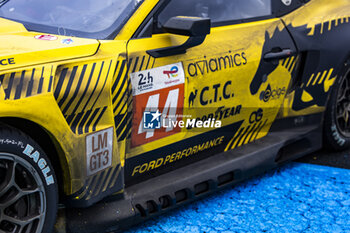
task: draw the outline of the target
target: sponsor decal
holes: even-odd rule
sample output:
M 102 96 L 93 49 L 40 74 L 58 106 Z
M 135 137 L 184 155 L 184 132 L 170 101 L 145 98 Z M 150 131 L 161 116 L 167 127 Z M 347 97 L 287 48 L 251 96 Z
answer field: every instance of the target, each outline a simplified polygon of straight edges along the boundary
M 230 50 L 227 54 L 220 57 L 208 58 L 205 55 L 203 60 L 199 60 L 194 62 L 187 65 L 187 70 L 188 74 L 192 77 L 195 77 L 199 75 L 203 75 L 223 70 L 241 66 L 246 65 L 248 62 L 247 57 L 245 52 L 238 53 L 232 54 Z
M 147 162 L 141 165 L 138 165 L 133 168 L 132 175 L 130 176 L 134 176 L 138 174 L 142 174 L 153 170 L 170 164 L 188 157 L 194 156 L 199 153 L 205 151 L 223 144 L 225 136 L 221 136 L 212 140 L 206 141 L 197 145 L 178 151 L 161 157 L 158 159 Z
M 176 63 L 178 64 L 169 65 L 148 70 L 138 72 L 130 74 L 132 84 L 133 96 L 137 96 L 171 87 L 179 85 L 184 84 L 185 77 L 183 68 L 182 63 Z M 174 73 L 173 73 L 176 68 L 178 70 Z
M 69 45 L 75 42 L 70 38 L 67 39 L 64 39 L 60 42 L 63 44 Z
M 263 109 L 260 108 L 256 111 L 252 112 L 252 113 L 249 118 L 249 123 L 251 124 L 256 123 L 261 121 L 263 117 Z
M 285 87 L 281 88 L 278 88 L 272 89 L 270 83 L 264 92 L 263 90 L 260 94 L 260 100 L 266 102 L 273 100 L 280 99 L 280 97 L 283 97 L 286 93 L 286 89 Z
M 161 117 L 166 120 L 177 121 L 181 121 L 182 117 L 184 100 L 184 89 L 185 77 L 182 63 L 173 64 L 130 74 L 132 86 L 133 100 L 133 107 L 134 111 L 133 118 L 133 126 L 131 142 L 131 146 L 134 147 L 148 143 L 164 137 L 172 135 L 181 131 L 180 127 L 171 127 L 167 128 L 161 127 Z
M 176 66 L 174 66 L 170 69 L 172 70 L 166 71 L 168 70 L 163 71 L 164 74 L 168 75 L 168 79 L 169 78 L 173 77 L 174 78 L 178 76 L 178 67 Z
M 109 167 L 112 165 L 113 135 L 113 128 L 108 128 L 110 129 L 103 130 L 87 136 L 86 139 L 86 147 L 87 175 L 90 176 L 96 174 L 96 173 Z
M 193 93 L 192 91 L 189 97 L 189 106 L 190 108 L 193 107 L 195 99 L 196 99 L 198 94 L 198 90 L 195 90 Z
M 48 186 L 55 183 L 54 179 L 52 175 L 50 175 L 51 170 L 47 163 L 47 161 L 43 158 L 41 158 L 40 154 L 38 151 L 34 150 L 33 146 L 27 144 L 23 152 L 23 154 L 24 154 L 33 160 L 37 165 L 45 178 L 47 186 Z
M 11 65 L 16 64 L 14 58 L 6 58 L 4 59 L 0 59 L 0 65 L 3 66 Z
M 152 150 L 135 157 L 128 158 L 125 164 L 125 176 L 126 182 L 132 183 L 137 182 L 140 176 L 149 177 L 153 177 L 153 174 L 159 174 L 158 169 L 161 173 L 168 169 L 175 169 L 191 162 L 198 161 L 202 159 L 224 151 L 227 144 L 241 127 L 244 121 L 242 120 L 229 125 L 224 126 L 220 128 L 211 130 L 166 146 Z M 185 118 L 188 116 L 182 116 Z
M 54 41 L 58 39 L 58 37 L 51 35 L 38 35 L 34 37 L 35 39 L 49 41 Z
M 199 92 L 196 90 L 190 94 L 189 99 L 189 107 L 193 107 L 195 102 L 196 98 L 199 97 L 199 102 L 201 106 L 206 106 L 210 104 L 221 102 L 223 100 L 234 98 L 234 94 L 232 90 L 232 81 L 227 81 L 224 85 L 220 84 L 216 84 L 212 86 L 206 86 Z

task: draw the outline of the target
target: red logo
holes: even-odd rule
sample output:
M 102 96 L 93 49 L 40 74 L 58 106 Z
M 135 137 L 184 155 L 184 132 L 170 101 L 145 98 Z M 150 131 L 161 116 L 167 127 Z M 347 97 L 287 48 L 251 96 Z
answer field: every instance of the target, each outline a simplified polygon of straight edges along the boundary
M 58 39 L 58 37 L 50 35 L 38 35 L 34 37 L 35 39 L 49 41 L 53 41 Z
M 177 76 L 178 71 L 178 67 L 177 66 L 173 66 L 170 71 L 163 71 L 163 74 L 167 75 L 169 79 L 170 78 L 173 77 L 177 77 L 178 75 Z

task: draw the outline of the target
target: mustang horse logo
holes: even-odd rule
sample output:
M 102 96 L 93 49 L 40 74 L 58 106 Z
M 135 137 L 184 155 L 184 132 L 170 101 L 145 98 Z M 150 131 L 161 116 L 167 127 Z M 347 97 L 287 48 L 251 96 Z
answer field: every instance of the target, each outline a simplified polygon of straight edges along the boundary
M 278 49 L 283 49 L 290 48 L 292 42 L 289 33 L 285 27 L 281 32 L 277 26 L 271 38 L 267 30 L 265 33 L 265 42 L 263 48 L 259 66 L 257 71 L 250 85 L 250 91 L 252 95 L 255 95 L 259 90 L 262 84 L 267 81 L 268 77 L 271 73 L 275 71 L 279 64 L 279 60 L 270 60 L 268 61 L 263 58 L 267 53 L 274 52 Z

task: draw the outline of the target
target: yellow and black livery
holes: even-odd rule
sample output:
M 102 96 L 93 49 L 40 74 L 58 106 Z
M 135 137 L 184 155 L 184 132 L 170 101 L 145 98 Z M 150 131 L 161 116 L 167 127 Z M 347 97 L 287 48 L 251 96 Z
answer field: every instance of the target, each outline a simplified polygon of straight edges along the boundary
M 42 174 L 47 186 L 58 187 L 61 202 L 73 210 L 62 211 L 57 230 L 71 232 L 98 232 L 107 227 L 110 231 L 119 230 L 137 222 L 164 212 L 182 204 L 319 149 L 325 144 L 335 149 L 345 148 L 350 144 L 349 127 L 350 102 L 346 89 L 343 100 L 337 98 L 348 79 L 350 24 L 350 5 L 347 0 L 270 0 L 254 1 L 265 7 L 265 11 L 241 13 L 246 9 L 239 4 L 254 4 L 249 1 L 238 1 L 233 7 L 231 1 L 189 1 L 197 7 L 186 7 L 184 1 L 170 0 L 132 1 L 133 10 L 110 33 L 98 34 L 71 31 L 72 35 L 55 33 L 55 27 L 46 27 L 7 17 L 0 20 L 1 57 L 0 62 L 0 121 L 3 128 L 0 134 L 0 171 L 8 169 L 10 163 L 8 147 L 15 146 L 21 157 Z M 142 114 L 147 110 L 173 111 L 184 121 L 221 121 L 220 127 L 186 127 L 147 132 L 142 130 Z M 49 171 L 38 164 L 35 150 L 47 155 Z M 335 117 L 338 109 L 344 122 L 337 121 Z M 240 13 L 225 14 L 230 7 Z M 165 78 L 164 84 L 152 83 Z M 340 102 L 346 109 L 336 108 Z M 157 104 L 148 108 L 150 102 Z M 21 132 L 18 136 L 11 131 Z M 104 213 L 96 216 L 98 210 Z

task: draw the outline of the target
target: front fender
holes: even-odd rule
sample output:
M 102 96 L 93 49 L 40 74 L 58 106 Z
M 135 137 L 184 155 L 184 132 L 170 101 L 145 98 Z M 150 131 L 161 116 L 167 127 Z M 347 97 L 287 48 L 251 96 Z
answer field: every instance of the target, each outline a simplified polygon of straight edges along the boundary
M 85 148 L 85 137 L 83 136 L 74 134 L 67 123 L 60 110 L 54 97 L 49 92 L 48 94 L 33 96 L 33 97 L 16 100 L 12 100 L 0 101 L 0 118 L 19 118 L 27 120 L 37 124 L 47 131 L 52 136 L 64 153 L 58 153 L 60 161 L 65 161 L 61 164 L 67 164 L 67 167 L 62 166 L 62 171 L 66 174 L 62 174 L 70 184 L 64 183 L 66 195 L 71 194 L 79 190 L 84 185 L 85 177 L 85 164 L 84 160 Z

